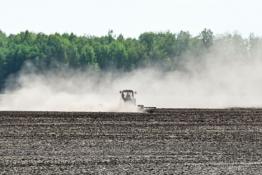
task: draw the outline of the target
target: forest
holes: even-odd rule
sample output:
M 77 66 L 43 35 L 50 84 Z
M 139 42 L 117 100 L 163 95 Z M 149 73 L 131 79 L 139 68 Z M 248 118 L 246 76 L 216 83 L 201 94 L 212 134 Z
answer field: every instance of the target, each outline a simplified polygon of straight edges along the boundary
M 158 65 L 167 70 L 173 69 L 177 69 L 178 63 L 183 57 L 182 56 L 189 53 L 194 56 L 198 56 L 207 53 L 212 46 L 223 41 L 229 41 L 238 45 L 242 52 L 248 52 L 257 46 L 261 39 L 251 34 L 247 39 L 238 34 L 226 34 L 218 36 L 214 36 L 213 32 L 209 29 L 205 29 L 196 36 L 191 35 L 189 32 L 181 31 L 177 33 L 165 32 L 148 32 L 142 33 L 138 38 L 126 38 L 122 35 L 117 35 L 111 30 L 104 36 L 78 36 L 72 33 L 59 34 L 59 33 L 52 34 L 36 33 L 28 31 L 21 32 L 17 34 L 6 34 L 0 30 L 0 89 L 4 87 L 6 81 L 11 75 L 15 76 L 23 67 L 25 63 L 30 62 L 37 71 L 41 72 L 52 69 L 67 68 L 84 70 L 89 69 L 96 71 L 109 71 L 113 70 L 126 71 L 131 71 L 141 67 Z

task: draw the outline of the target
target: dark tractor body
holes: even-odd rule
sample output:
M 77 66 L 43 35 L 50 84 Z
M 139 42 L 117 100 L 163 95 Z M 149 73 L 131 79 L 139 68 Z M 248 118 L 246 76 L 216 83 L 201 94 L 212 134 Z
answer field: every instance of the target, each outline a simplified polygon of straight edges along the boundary
M 126 103 L 136 105 L 136 100 L 134 96 L 135 93 L 136 95 L 136 92 L 132 90 L 122 90 L 121 92 L 120 90 L 121 97 L 124 103 Z

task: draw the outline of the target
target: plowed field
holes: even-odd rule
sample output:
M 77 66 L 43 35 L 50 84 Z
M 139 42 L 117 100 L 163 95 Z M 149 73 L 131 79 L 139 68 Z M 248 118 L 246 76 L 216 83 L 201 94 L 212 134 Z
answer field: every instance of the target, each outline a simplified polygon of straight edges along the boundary
M 262 109 L 156 109 L 154 113 L 114 113 L 62 112 L 0 112 L 0 174 L 7 174 L 196 174 L 200 175 L 213 174 L 241 174 L 245 175 L 252 174 L 262 174 Z

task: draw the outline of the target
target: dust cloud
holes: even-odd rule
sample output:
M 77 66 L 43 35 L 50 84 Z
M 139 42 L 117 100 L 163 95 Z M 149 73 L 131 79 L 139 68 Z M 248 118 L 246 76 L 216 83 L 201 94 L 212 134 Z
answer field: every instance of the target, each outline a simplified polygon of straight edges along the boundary
M 262 107 L 262 45 L 251 52 L 242 52 L 241 47 L 237 47 L 233 44 L 225 41 L 221 43 L 217 42 L 213 47 L 207 50 L 205 54 L 198 56 L 188 53 L 179 58 L 177 68 L 171 71 L 163 71 L 161 67 L 149 67 L 132 71 L 128 73 L 114 72 L 100 73 L 92 71 L 63 70 L 61 71 L 50 71 L 43 74 L 30 72 L 22 71 L 16 81 L 17 87 L 7 88 L 1 97 L 0 106 L 0 110 L 19 110 L 62 111 L 104 111 L 127 112 L 136 112 L 137 108 L 130 106 L 122 105 L 119 91 L 123 89 L 132 89 L 138 92 L 136 96 L 137 104 L 142 104 L 146 106 L 153 106 L 161 108 L 218 108 L 241 107 Z

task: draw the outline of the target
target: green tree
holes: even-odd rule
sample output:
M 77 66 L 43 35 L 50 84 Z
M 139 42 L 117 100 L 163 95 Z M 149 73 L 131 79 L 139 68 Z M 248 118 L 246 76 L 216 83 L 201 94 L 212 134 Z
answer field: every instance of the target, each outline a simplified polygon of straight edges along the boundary
M 200 34 L 200 38 L 202 41 L 203 45 L 207 48 L 209 48 L 213 43 L 214 35 L 213 37 L 213 32 L 209 29 L 204 29 Z

